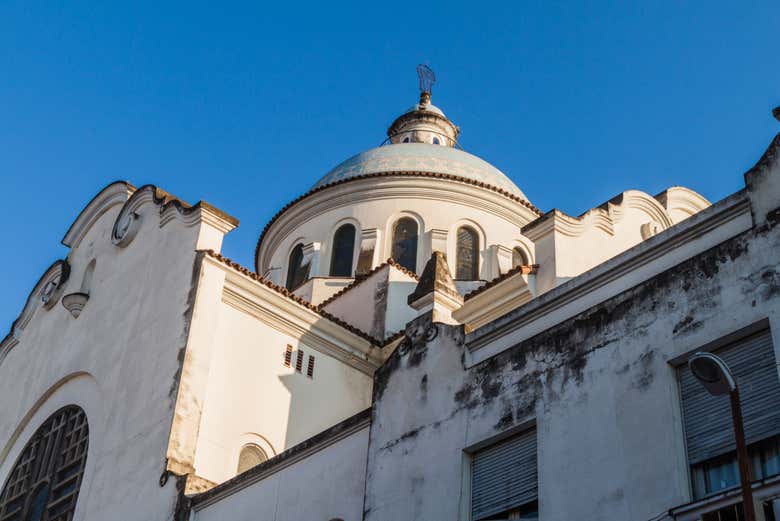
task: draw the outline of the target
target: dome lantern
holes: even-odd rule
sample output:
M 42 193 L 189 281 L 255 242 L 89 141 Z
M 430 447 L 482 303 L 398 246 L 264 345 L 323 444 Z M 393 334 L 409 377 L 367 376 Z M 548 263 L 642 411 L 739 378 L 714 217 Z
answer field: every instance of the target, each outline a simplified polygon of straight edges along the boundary
M 395 144 L 414 143 L 424 143 L 452 147 L 456 144 L 459 133 L 459 128 L 445 116 L 442 110 L 431 103 L 431 90 L 435 80 L 435 76 L 432 70 L 424 65 L 418 65 L 417 70 L 419 78 L 420 96 L 419 102 L 411 107 L 395 120 L 388 129 L 387 134 L 391 143 Z

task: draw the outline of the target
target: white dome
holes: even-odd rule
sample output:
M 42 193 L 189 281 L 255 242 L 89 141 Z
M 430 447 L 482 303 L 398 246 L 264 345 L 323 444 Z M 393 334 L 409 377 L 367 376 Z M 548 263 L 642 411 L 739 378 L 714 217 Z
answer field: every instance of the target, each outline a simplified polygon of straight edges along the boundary
M 386 145 L 363 152 L 352 157 L 343 162 L 329 172 L 314 185 L 314 189 L 340 181 L 372 174 L 394 172 L 421 172 L 451 175 L 487 184 L 504 190 L 527 201 L 525 194 L 502 172 L 482 159 L 456 148 L 422 143 L 402 143 Z

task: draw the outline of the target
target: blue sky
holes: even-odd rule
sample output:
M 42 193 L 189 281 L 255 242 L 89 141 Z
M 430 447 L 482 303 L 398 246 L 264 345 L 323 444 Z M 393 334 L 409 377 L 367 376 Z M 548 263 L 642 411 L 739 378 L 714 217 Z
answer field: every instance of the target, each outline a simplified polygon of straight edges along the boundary
M 578 214 L 631 187 L 655 193 L 671 185 L 686 185 L 715 201 L 743 187 L 742 174 L 758 159 L 780 126 L 769 114 L 780 103 L 779 2 L 569 2 L 514 2 L 502 5 L 474 2 L 250 3 L 44 2 L 0 1 L 0 185 L 5 201 L 0 254 L 5 289 L 0 306 L 0 335 L 11 325 L 40 274 L 55 260 L 68 254 L 60 239 L 81 209 L 104 185 L 116 179 L 155 184 L 188 201 L 205 200 L 240 219 L 242 225 L 227 237 L 223 253 L 250 267 L 256 238 L 268 218 L 342 160 L 383 141 L 387 125 L 417 98 L 415 64 L 428 62 L 439 75 L 432 98 L 462 129 L 461 145 L 505 171 L 538 207 Z

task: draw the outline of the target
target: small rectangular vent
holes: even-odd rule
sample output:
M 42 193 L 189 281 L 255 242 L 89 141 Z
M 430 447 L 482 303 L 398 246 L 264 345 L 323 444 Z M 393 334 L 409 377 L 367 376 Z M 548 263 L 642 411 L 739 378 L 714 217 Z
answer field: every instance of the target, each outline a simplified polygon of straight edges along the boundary
M 291 367 L 292 353 L 292 346 L 288 344 L 285 351 L 284 356 L 284 366 L 287 367 Z
M 297 371 L 295 372 L 301 373 L 302 371 L 303 362 L 304 358 L 304 353 L 300 348 L 297 352 L 296 366 L 295 370 Z
M 314 356 L 310 355 L 309 354 L 308 360 L 307 375 L 309 378 L 313 378 L 314 370 L 314 365 L 315 361 Z

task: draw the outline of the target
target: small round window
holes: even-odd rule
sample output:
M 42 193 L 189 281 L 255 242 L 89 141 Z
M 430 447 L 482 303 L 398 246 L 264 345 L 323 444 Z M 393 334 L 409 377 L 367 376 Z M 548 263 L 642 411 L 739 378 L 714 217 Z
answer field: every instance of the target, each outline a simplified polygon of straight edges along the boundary
M 435 145 L 440 145 L 440 141 L 438 137 L 433 137 L 432 142 Z

